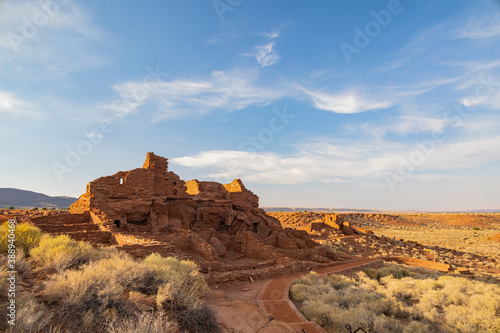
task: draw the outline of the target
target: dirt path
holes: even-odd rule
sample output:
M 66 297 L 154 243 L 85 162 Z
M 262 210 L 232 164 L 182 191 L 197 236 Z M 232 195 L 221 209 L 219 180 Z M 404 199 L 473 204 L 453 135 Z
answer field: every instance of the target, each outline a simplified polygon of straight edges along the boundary
M 268 313 L 274 318 L 285 322 L 291 324 L 296 327 L 298 332 L 317 333 L 326 333 L 319 325 L 309 321 L 304 317 L 300 313 L 289 298 L 289 288 L 295 279 L 308 273 L 298 273 L 291 275 L 272 279 L 265 284 L 257 297 L 257 302 L 260 308 Z M 327 267 L 316 270 L 317 274 L 330 274 L 334 273 L 341 274 L 350 274 L 369 267 L 381 267 L 383 260 L 377 259 L 367 258 L 348 263 Z

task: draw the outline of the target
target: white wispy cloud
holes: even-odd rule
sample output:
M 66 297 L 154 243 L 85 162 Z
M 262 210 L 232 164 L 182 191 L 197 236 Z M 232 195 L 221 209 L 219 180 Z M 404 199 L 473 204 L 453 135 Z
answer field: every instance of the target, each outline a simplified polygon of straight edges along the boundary
M 85 68 L 100 66 L 105 62 L 105 58 L 101 55 L 91 51 L 91 47 L 108 35 L 92 24 L 88 13 L 81 7 L 72 1 L 66 3 L 52 2 L 21 1 L 4 1 L 0 3 L 0 50 L 3 56 L 0 62 L 10 67 L 32 71 L 45 70 L 60 76 L 72 72 L 80 71 Z
M 155 110 L 154 120 L 170 118 L 201 116 L 215 110 L 222 110 L 228 112 L 243 109 L 252 105 L 264 105 L 288 95 L 286 92 L 278 88 L 269 88 L 258 84 L 258 72 L 253 70 L 240 71 L 236 70 L 231 72 L 213 71 L 210 77 L 203 79 L 196 79 L 190 80 L 184 79 L 168 81 L 151 81 L 147 82 L 137 81 L 131 81 L 118 84 L 112 87 L 120 97 L 119 102 L 109 106 L 120 114 L 137 113 L 142 106 L 152 106 Z
M 365 122 L 360 124 L 349 124 L 345 129 L 352 133 L 363 133 L 369 137 L 381 140 L 389 133 L 401 135 L 416 134 L 420 134 L 428 132 L 433 133 L 441 133 L 450 125 L 450 121 L 443 118 L 433 118 L 406 114 L 380 123 Z
M 11 93 L 10 92 L 0 91 L 0 112 L 15 112 L 21 108 L 25 108 L 27 105 L 27 103 L 21 100 Z
M 396 101 L 386 98 L 376 97 L 363 91 L 359 88 L 335 93 L 325 93 L 321 91 L 305 88 L 297 83 L 286 80 L 275 80 L 271 86 L 261 80 L 260 71 L 256 69 L 226 71 L 213 71 L 209 77 L 202 79 L 184 79 L 156 81 L 130 81 L 119 83 L 113 86 L 113 90 L 117 93 L 118 97 L 114 103 L 104 106 L 113 110 L 120 115 L 138 113 L 143 107 L 153 111 L 155 120 L 170 118 L 189 118 L 203 115 L 220 110 L 228 112 L 244 109 L 250 106 L 263 106 L 280 99 L 285 98 L 311 102 L 315 108 L 337 113 L 356 113 L 387 108 L 394 105 Z
M 242 37 L 244 35 L 240 32 L 236 31 L 230 31 L 232 32 L 227 32 L 211 36 L 205 40 L 204 41 L 203 43 L 206 44 L 210 45 L 211 44 L 215 44 L 225 42 L 231 42 L 238 39 Z
M 495 110 L 500 109 L 500 81 L 490 73 L 483 73 L 483 74 L 473 77 L 463 82 L 459 87 L 460 89 L 473 92 L 462 98 L 460 102 L 467 107 L 475 107 L 480 105 Z
M 408 159 L 411 154 L 421 148 L 414 143 L 409 144 L 389 143 L 383 147 L 378 144 L 364 144 L 343 142 L 342 144 L 331 144 L 323 142 L 314 142 L 297 146 L 297 153 L 289 155 L 267 152 L 227 151 L 205 151 L 192 155 L 170 159 L 172 163 L 196 169 L 206 170 L 208 177 L 226 180 L 233 178 L 240 178 L 250 182 L 270 184 L 295 184 L 319 181 L 324 182 L 355 182 L 384 185 L 385 181 L 384 174 L 388 172 L 397 173 L 402 160 Z M 407 175 L 407 179 L 418 177 L 430 180 L 437 178 L 435 171 L 445 171 L 450 173 L 456 170 L 475 167 L 494 161 L 500 161 L 500 137 L 496 135 L 469 139 L 459 142 L 448 142 L 435 145 L 423 163 L 415 166 L 415 172 Z
M 472 114 L 466 119 L 456 126 L 470 134 L 478 135 L 486 133 L 493 133 L 497 132 L 500 127 L 500 114 L 482 113 L 484 114 Z
M 281 59 L 280 54 L 276 51 L 274 42 L 270 42 L 263 45 L 257 46 L 249 53 L 241 54 L 244 56 L 251 57 L 255 58 L 262 67 L 266 67 L 274 65 L 278 63 Z
M 0 114 L 7 115 L 14 117 L 25 117 L 36 118 L 40 116 L 38 111 L 34 104 L 21 98 L 15 94 L 11 92 L 5 91 L 0 91 Z
M 279 37 L 281 33 L 281 31 L 277 30 L 275 31 L 267 32 L 263 32 L 259 34 L 261 35 L 267 39 L 270 40 L 274 39 Z
M 306 89 L 304 87 L 303 91 L 312 102 L 315 107 L 322 110 L 331 111 L 337 113 L 343 113 L 347 114 L 363 112 L 387 108 L 395 104 L 393 100 L 382 100 L 372 97 L 363 96 L 363 94 L 353 91 L 349 91 L 331 94 L 323 92 Z
M 460 38 L 479 39 L 490 38 L 500 36 L 500 15 L 496 14 L 495 15 L 479 19 L 471 19 L 466 26 L 455 31 L 455 38 Z

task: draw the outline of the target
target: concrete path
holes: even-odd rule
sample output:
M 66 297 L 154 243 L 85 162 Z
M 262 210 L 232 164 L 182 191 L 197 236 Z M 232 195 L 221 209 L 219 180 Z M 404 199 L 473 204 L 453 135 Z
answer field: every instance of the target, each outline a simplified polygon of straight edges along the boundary
M 268 313 L 274 318 L 292 324 L 297 328 L 297 332 L 316 333 L 326 333 L 326 331 L 316 324 L 307 320 L 297 309 L 289 298 L 289 289 L 291 284 L 298 278 L 308 273 L 298 273 L 288 276 L 275 278 L 267 282 L 263 287 L 257 297 L 257 302 L 260 308 Z M 347 275 L 371 267 L 376 268 L 383 266 L 383 259 L 366 258 L 359 260 L 343 264 L 321 268 L 314 271 L 319 274 L 340 274 Z

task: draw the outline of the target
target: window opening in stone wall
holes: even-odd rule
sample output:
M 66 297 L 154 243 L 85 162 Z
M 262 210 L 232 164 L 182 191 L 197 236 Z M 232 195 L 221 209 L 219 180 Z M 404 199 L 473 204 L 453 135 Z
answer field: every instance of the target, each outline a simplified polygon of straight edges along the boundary
M 120 185 L 123 185 L 123 178 L 120 178 Z

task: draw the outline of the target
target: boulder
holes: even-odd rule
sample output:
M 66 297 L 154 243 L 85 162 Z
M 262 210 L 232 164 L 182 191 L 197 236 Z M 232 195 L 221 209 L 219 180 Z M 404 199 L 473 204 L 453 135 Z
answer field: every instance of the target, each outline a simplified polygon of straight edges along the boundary
M 214 236 L 210 238 L 209 242 L 216 250 L 219 255 L 224 256 L 226 255 L 227 251 L 226 247 L 224 245 L 217 237 Z

